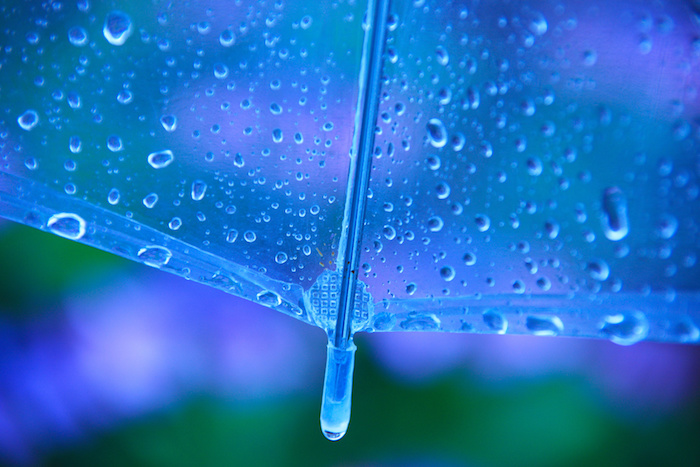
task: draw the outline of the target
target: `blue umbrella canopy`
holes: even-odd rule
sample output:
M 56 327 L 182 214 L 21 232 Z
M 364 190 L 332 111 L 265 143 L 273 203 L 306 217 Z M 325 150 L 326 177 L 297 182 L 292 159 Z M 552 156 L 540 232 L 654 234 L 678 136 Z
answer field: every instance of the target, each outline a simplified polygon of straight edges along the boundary
M 671 342 L 698 341 L 700 173 L 698 111 L 700 7 L 691 2 L 646 5 L 635 2 L 441 2 L 429 0 L 307 2 L 211 1 L 193 3 L 80 1 L 71 4 L 24 2 L 2 7 L 3 48 L 0 52 L 0 216 L 114 253 L 257 302 L 327 330 L 330 339 L 322 415 L 322 430 L 331 440 L 343 437 L 349 420 L 355 331 L 429 331 L 532 334 L 607 338 L 624 345 L 647 339 Z

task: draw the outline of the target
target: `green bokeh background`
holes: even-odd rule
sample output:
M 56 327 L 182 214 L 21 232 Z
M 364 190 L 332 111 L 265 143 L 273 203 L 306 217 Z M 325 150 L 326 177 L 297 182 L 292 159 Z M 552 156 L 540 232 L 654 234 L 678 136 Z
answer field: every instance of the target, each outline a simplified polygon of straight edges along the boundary
M 370 349 L 382 338 L 381 334 L 357 336 L 358 351 L 354 390 L 353 419 L 346 437 L 335 444 L 323 439 L 318 426 L 322 368 L 318 368 L 319 380 L 308 381 L 308 390 L 300 395 L 278 397 L 242 404 L 206 393 L 182 394 L 176 404 L 110 425 L 74 442 L 61 444 L 42 455 L 42 464 L 82 466 L 103 465 L 183 466 L 188 465 L 307 465 L 330 466 L 367 465 L 608 465 L 696 465 L 700 459 L 700 398 L 694 396 L 684 407 L 670 414 L 648 418 L 642 413 L 625 416 L 610 411 L 594 396 L 580 375 L 558 376 L 512 380 L 507 384 L 487 386 L 476 377 L 474 369 L 458 368 L 437 378 L 405 384 L 379 366 Z M 22 327 L 57 309 L 67 294 L 87 294 L 125 274 L 142 274 L 145 268 L 103 252 L 19 225 L 4 224 L 0 230 L 0 263 L 6 271 L 0 284 L 0 319 Z M 250 312 L 273 313 L 269 310 L 251 308 Z M 696 347 L 687 347 L 698 362 Z M 323 352 L 322 332 L 319 336 L 319 352 Z M 289 319 L 292 327 L 305 325 Z M 484 337 L 463 335 L 464 340 Z M 590 345 L 613 345 L 602 341 Z

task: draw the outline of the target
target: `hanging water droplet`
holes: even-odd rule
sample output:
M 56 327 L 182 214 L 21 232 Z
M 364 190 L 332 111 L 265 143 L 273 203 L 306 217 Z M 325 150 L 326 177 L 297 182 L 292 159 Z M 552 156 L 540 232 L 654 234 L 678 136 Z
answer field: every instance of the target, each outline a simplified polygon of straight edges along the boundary
M 207 189 L 207 185 L 204 181 L 198 180 L 192 181 L 191 190 L 191 198 L 196 201 L 201 201 L 204 197 Z
M 400 328 L 406 331 L 437 331 L 440 327 L 440 320 L 435 314 L 429 313 L 417 313 L 409 313 L 409 316 L 399 324 Z
M 168 249 L 160 246 L 151 245 L 140 249 L 137 254 L 138 258 L 145 264 L 152 267 L 159 268 L 169 263 L 173 253 Z
M 602 207 L 602 221 L 604 234 L 610 241 L 618 241 L 626 237 L 629 231 L 629 227 L 627 211 L 627 202 L 625 197 L 620 189 L 616 187 L 606 188 L 603 194 Z
M 20 127 L 24 130 L 29 131 L 33 129 L 39 122 L 39 116 L 37 112 L 33 110 L 28 110 L 18 117 L 17 121 Z
M 173 132 L 177 127 L 177 117 L 173 115 L 168 114 L 160 116 L 160 122 L 164 129 L 168 132 Z
M 148 162 L 153 168 L 157 169 L 161 169 L 166 167 L 172 163 L 174 159 L 174 156 L 171 150 L 164 150 L 160 151 L 154 152 L 148 155 Z
M 275 307 L 281 305 L 282 301 L 281 297 L 277 293 L 267 290 L 265 290 L 258 293 L 256 297 L 258 302 L 265 306 L 271 307 Z
M 669 331 L 679 343 L 692 343 L 697 342 L 700 338 L 700 330 L 691 320 L 687 318 L 676 323 L 670 327 Z
M 428 138 L 431 145 L 436 148 L 440 148 L 446 145 L 447 139 L 447 132 L 443 122 L 439 119 L 435 118 L 431 118 L 427 124 Z
M 559 317 L 555 316 L 534 316 L 528 316 L 526 320 L 526 326 L 528 330 L 532 332 L 533 335 L 542 336 L 555 336 L 561 333 L 564 328 L 563 323 Z
M 272 130 L 272 138 L 275 143 L 279 143 L 282 142 L 283 138 L 283 133 L 281 129 L 277 128 Z
M 112 11 L 107 16 L 103 28 L 103 32 L 104 36 L 110 44 L 117 46 L 123 45 L 133 32 L 133 25 L 130 18 L 126 13 L 119 11 Z
M 507 330 L 508 326 L 508 322 L 506 318 L 499 312 L 495 310 L 488 310 L 483 313 L 482 318 L 484 322 L 488 327 L 491 330 L 499 334 L 505 334 Z
M 51 232 L 62 237 L 73 240 L 77 240 L 83 237 L 86 232 L 86 223 L 82 217 L 72 213 L 59 213 L 50 217 L 47 223 L 47 226 Z
M 88 37 L 87 33 L 84 28 L 76 26 L 68 29 L 68 34 L 69 42 L 73 45 L 78 47 L 82 47 L 86 45 L 88 41 Z
M 116 205 L 119 203 L 120 197 L 120 191 L 115 188 L 113 188 L 109 191 L 107 199 L 110 205 Z
M 641 312 L 636 310 L 628 313 L 621 313 L 605 316 L 600 327 L 601 333 L 615 343 L 622 345 L 631 345 L 644 339 L 648 335 L 649 325 L 646 316 Z

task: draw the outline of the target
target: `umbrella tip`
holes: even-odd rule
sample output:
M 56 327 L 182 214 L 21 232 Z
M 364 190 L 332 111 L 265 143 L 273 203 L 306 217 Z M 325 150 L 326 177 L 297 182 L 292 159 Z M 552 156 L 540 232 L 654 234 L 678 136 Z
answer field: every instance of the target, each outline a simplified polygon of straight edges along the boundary
M 334 441 L 341 439 L 346 433 L 350 418 L 351 408 L 352 382 L 356 347 L 351 339 L 345 348 L 335 347 L 331 341 L 328 345 L 327 360 L 320 420 L 322 432 L 327 439 Z

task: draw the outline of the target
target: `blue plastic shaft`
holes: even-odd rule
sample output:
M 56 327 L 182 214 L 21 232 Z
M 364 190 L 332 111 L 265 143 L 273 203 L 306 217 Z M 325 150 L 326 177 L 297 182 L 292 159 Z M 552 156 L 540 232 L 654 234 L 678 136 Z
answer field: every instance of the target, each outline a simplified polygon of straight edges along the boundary
M 370 33 L 363 48 L 363 72 L 360 87 L 360 101 L 358 112 L 361 122 L 359 138 L 354 149 L 356 156 L 351 166 L 345 223 L 347 227 L 341 258 L 342 276 L 336 326 L 330 330 L 321 417 L 322 431 L 327 438 L 334 441 L 339 439 L 346 433 L 350 418 L 352 381 L 356 348 L 352 341 L 352 324 L 357 284 L 357 271 L 359 265 L 367 195 L 369 188 L 375 130 L 380 96 L 382 59 L 388 13 L 389 0 L 374 0 L 369 3 Z
M 351 408 L 352 384 L 356 347 L 350 339 L 346 348 L 342 349 L 334 347 L 330 341 L 327 348 L 327 362 L 320 421 L 324 436 L 330 440 L 335 441 L 343 437 L 347 430 L 350 418 Z

